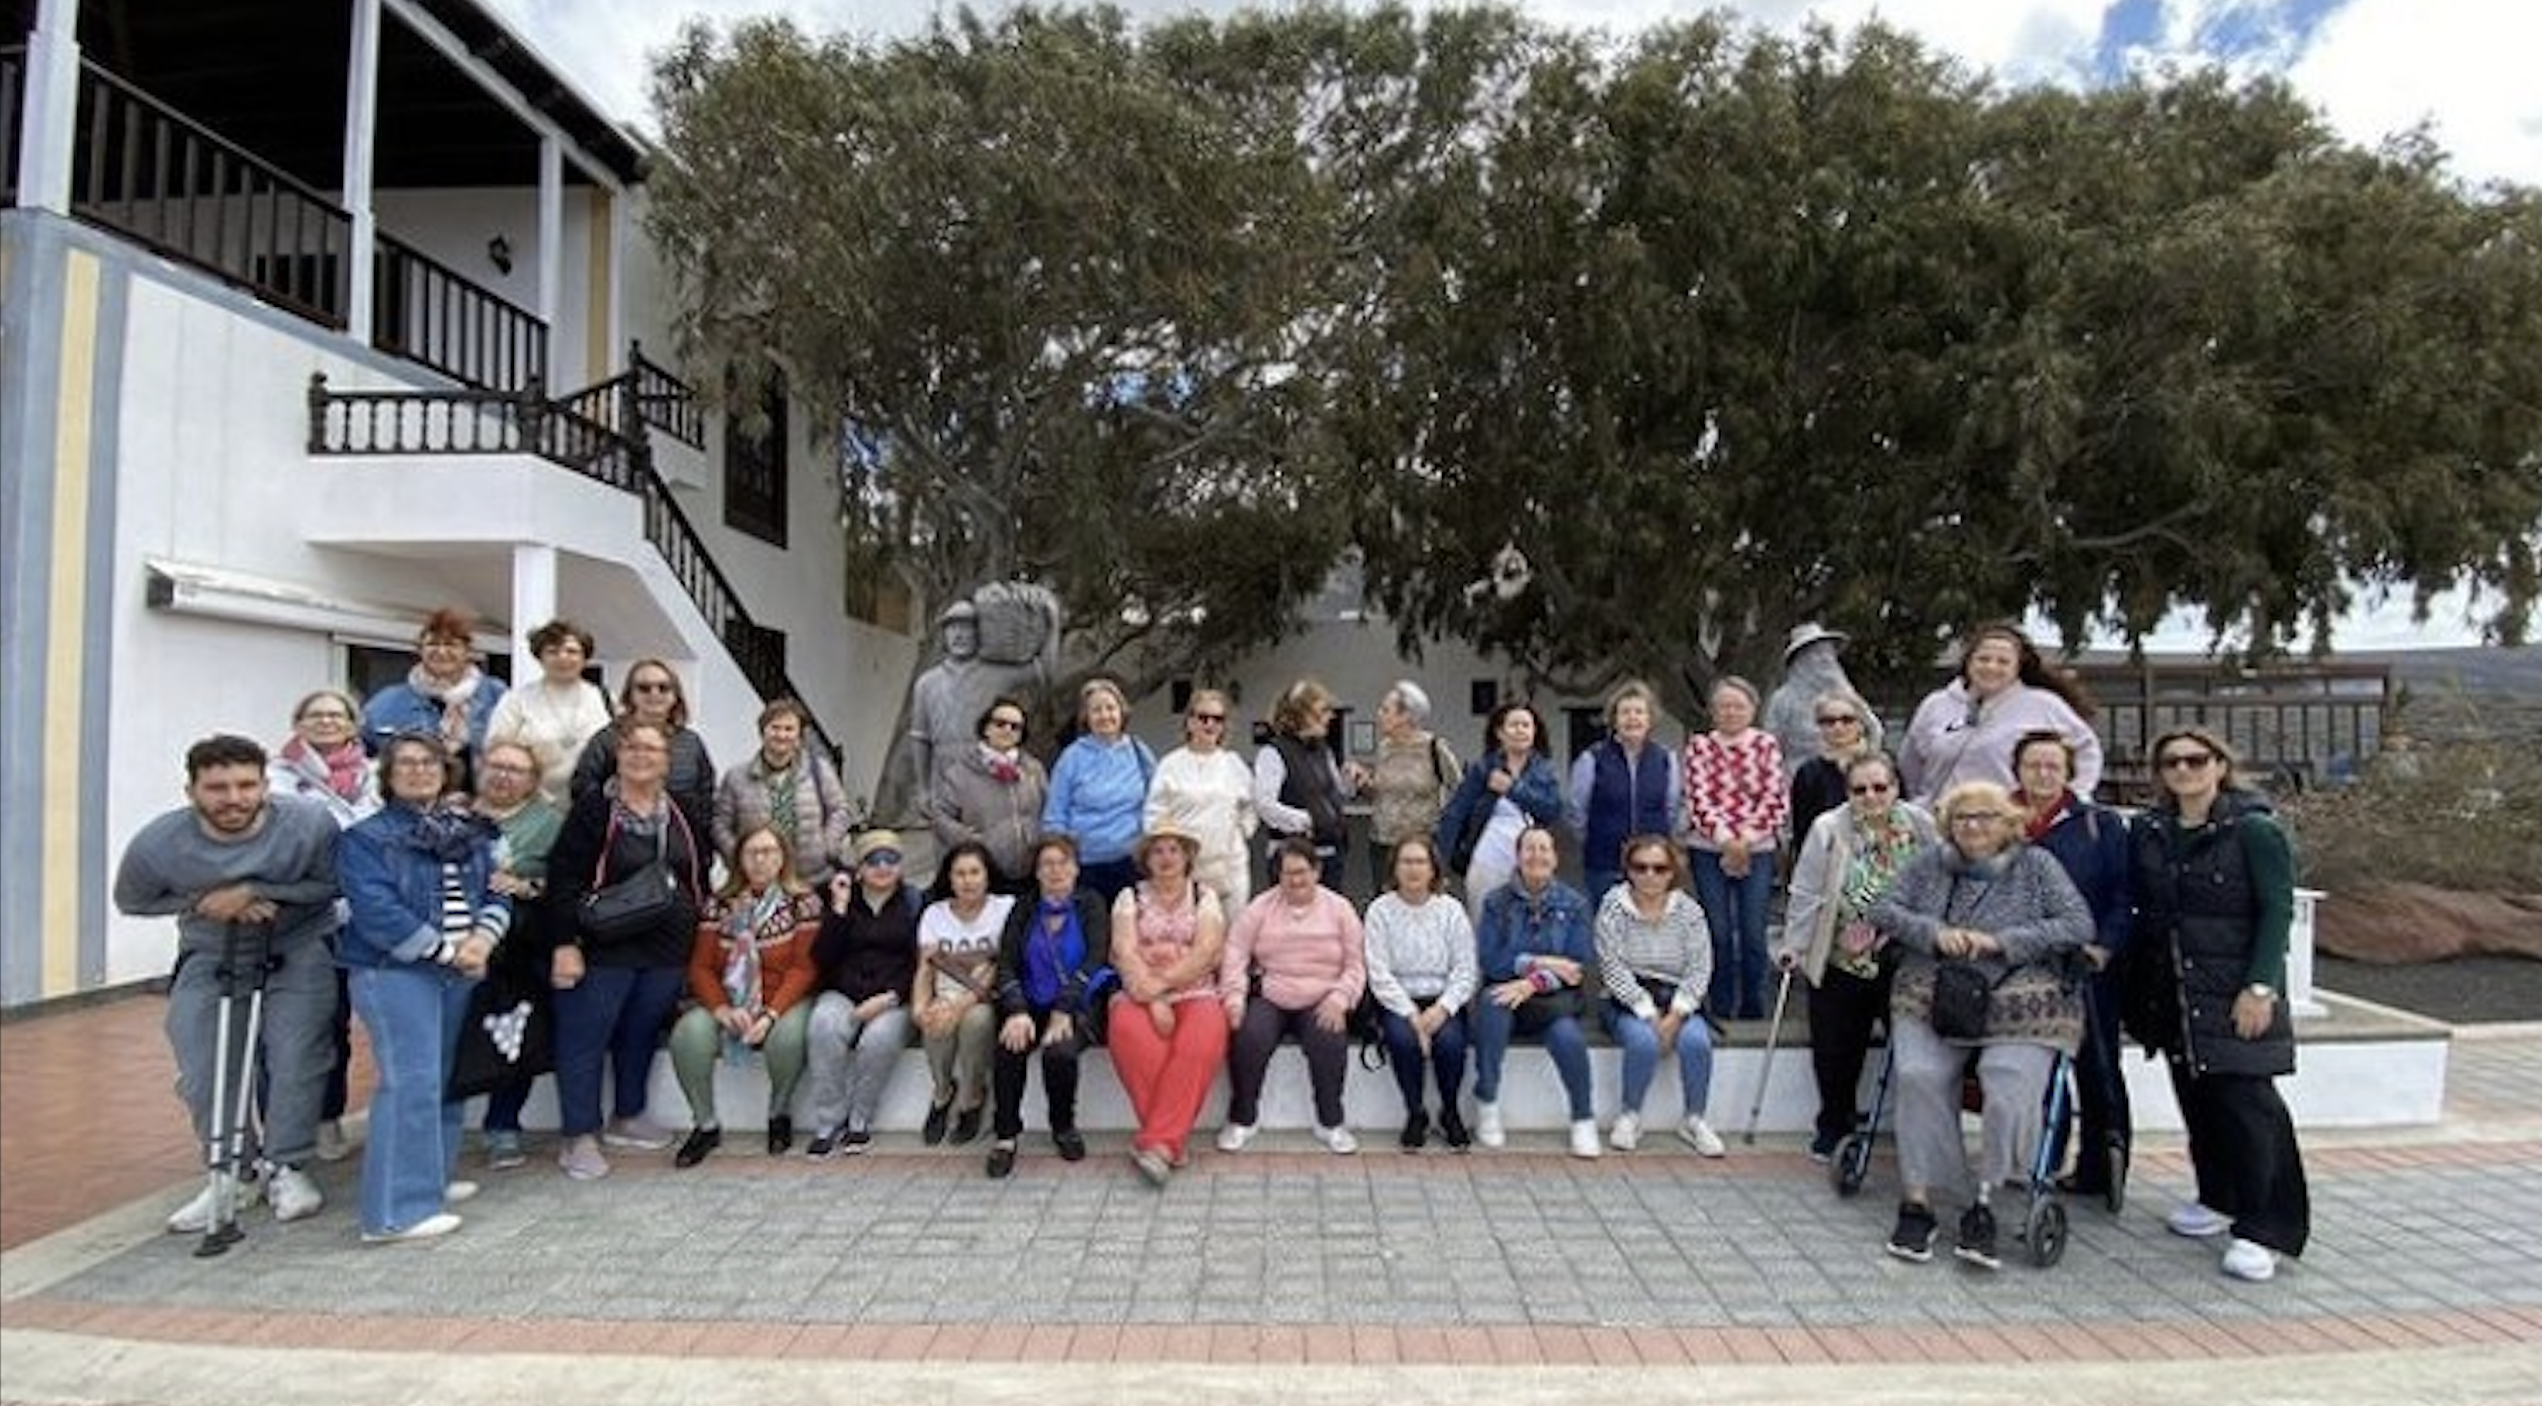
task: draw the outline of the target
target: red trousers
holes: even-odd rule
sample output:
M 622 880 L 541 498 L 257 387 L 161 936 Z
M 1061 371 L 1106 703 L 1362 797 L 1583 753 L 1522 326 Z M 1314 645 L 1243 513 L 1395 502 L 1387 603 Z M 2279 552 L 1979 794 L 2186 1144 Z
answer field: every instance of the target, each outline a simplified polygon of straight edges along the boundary
M 1117 995 L 1110 1008 L 1107 1040 L 1116 1072 L 1140 1125 L 1133 1141 L 1134 1148 L 1152 1149 L 1179 1163 L 1186 1154 L 1186 1142 L 1225 1058 L 1230 1035 L 1223 1008 L 1214 997 L 1181 1001 L 1172 1006 L 1175 1022 L 1171 1035 L 1159 1034 L 1149 1007 Z

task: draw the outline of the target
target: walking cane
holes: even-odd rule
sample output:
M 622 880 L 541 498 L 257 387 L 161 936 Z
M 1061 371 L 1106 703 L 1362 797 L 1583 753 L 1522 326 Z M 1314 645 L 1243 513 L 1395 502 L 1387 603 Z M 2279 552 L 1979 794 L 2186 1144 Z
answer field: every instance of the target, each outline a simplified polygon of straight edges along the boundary
M 1782 971 L 1768 1037 L 1757 1080 L 1755 1095 L 1741 1140 L 1744 1145 L 1753 1145 L 1769 1085 L 1771 1067 L 1786 1013 L 1794 972 L 1788 968 Z
M 254 1073 L 271 940 L 270 925 L 256 924 L 255 956 L 244 973 L 250 984 L 236 1080 L 231 1080 L 231 1031 L 245 946 L 238 923 L 226 926 L 222 966 L 217 971 L 220 995 L 211 1118 L 207 1138 L 208 1177 L 212 1196 L 211 1216 L 202 1240 L 193 1253 L 198 1259 L 219 1256 L 244 1236 L 235 1214 L 254 1093 Z

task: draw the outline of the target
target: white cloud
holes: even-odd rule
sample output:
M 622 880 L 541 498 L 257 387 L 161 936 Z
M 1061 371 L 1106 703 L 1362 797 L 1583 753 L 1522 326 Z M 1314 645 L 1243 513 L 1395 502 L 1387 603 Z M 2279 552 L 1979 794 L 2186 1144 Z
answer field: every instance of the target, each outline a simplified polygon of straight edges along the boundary
M 2323 24 L 2306 53 L 2287 71 L 2291 81 L 2325 111 L 2345 137 L 2368 145 L 2424 119 L 2432 121 L 2437 141 L 2454 155 L 2457 172 L 2475 180 L 2499 178 L 2542 186 L 2542 83 L 2535 79 L 2533 56 L 2542 52 L 2542 6 L 2482 4 L 2472 0 L 2352 0 Z

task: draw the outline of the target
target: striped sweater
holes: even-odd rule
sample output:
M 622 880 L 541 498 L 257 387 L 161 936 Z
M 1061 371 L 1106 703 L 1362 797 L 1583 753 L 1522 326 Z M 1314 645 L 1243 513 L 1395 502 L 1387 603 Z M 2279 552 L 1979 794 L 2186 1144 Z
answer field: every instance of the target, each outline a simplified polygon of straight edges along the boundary
M 1714 731 L 1695 734 L 1686 741 L 1683 766 L 1684 792 L 1691 843 L 1698 849 L 1714 850 L 1742 837 L 1760 848 L 1773 844 L 1788 815 L 1789 799 L 1781 768 L 1781 748 L 1775 736 L 1761 729 L 1751 728 L 1731 738 Z

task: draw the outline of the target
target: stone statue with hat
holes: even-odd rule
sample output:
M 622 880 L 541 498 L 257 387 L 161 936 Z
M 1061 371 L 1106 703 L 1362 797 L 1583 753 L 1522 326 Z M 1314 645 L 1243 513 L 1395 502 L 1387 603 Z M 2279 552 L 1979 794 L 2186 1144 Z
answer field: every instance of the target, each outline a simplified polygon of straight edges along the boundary
M 1781 744 L 1786 781 L 1804 764 L 1822 753 L 1816 725 L 1816 703 L 1827 693 L 1844 693 L 1860 699 L 1837 655 L 1848 637 L 1814 621 L 1792 627 L 1783 651 L 1784 675 L 1768 699 L 1761 724 Z M 1875 711 L 1866 706 L 1861 709 L 1867 721 L 1867 745 L 1881 747 L 1885 731 Z
M 939 661 L 919 675 L 913 687 L 907 737 L 915 795 L 922 811 L 930 806 L 940 759 L 975 737 L 979 717 L 995 699 L 1007 695 L 1031 705 L 1052 679 L 1061 641 L 1062 611 L 1056 595 L 1044 586 L 1012 580 L 984 585 L 971 598 L 954 601 L 937 619 L 943 654 Z

